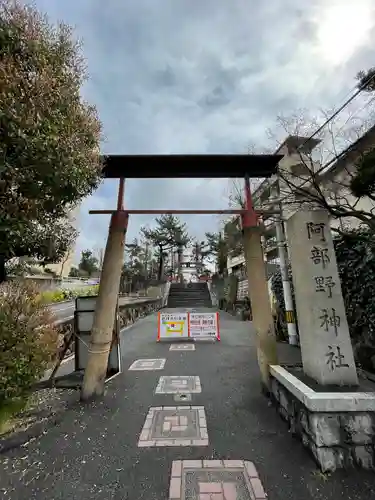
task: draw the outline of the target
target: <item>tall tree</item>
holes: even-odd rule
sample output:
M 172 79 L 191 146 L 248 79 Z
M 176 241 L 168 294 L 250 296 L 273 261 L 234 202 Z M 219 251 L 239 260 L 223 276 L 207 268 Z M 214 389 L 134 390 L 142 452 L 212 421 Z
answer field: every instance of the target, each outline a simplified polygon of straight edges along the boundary
M 228 245 L 226 240 L 223 236 L 221 232 L 214 233 L 206 232 L 205 234 L 207 243 L 206 244 L 207 249 L 203 252 L 205 256 L 213 256 L 216 262 L 217 269 L 219 274 L 223 274 L 227 267 L 228 249 Z
M 175 248 L 180 252 L 188 245 L 191 239 L 187 232 L 186 224 L 181 222 L 179 218 L 169 214 L 156 218 L 156 226 L 154 229 L 142 228 L 142 232 L 146 239 L 159 250 L 159 266 L 158 279 L 162 279 L 165 255 L 166 251 Z M 179 273 L 182 271 L 179 268 Z
M 371 92 L 375 91 L 375 67 L 365 71 L 360 71 L 357 75 L 358 85 L 357 85 L 360 90 L 365 90 L 363 91 Z
M 81 259 L 79 265 L 79 270 L 84 273 L 89 277 L 91 277 L 94 273 L 98 271 L 98 259 L 94 256 L 92 251 L 90 250 L 86 250 L 81 252 Z
M 138 242 L 138 238 L 134 238 L 132 242 L 127 244 L 125 244 L 125 247 L 128 251 L 126 257 L 130 264 L 130 267 L 133 267 L 134 263 L 138 261 L 139 257 L 141 254 L 142 250 Z
M 46 244 L 46 238 L 39 239 L 37 234 L 30 239 L 24 235 L 32 235 L 36 227 L 43 234 L 51 234 L 66 221 L 67 212 L 78 202 L 93 191 L 99 184 L 101 167 L 99 154 L 100 124 L 94 107 L 82 101 L 80 90 L 85 77 L 85 70 L 79 44 L 73 39 L 71 28 L 63 24 L 52 26 L 47 19 L 32 7 L 26 6 L 20 1 L 0 0 L 0 56 L 2 72 L 0 90 L 1 123 L 0 160 L 0 229 L 0 278 L 4 278 L 4 263 L 13 257 L 28 256 L 55 261 L 64 253 L 71 242 L 72 229 L 59 237 L 52 235 L 51 243 Z M 50 250 L 55 247 L 55 254 Z

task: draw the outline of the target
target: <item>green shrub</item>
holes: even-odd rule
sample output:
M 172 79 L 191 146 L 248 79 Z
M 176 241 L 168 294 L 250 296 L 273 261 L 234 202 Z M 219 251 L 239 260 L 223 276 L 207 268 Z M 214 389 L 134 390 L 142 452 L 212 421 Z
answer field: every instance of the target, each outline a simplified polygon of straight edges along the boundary
M 51 304 L 61 302 L 67 300 L 72 300 L 79 296 L 83 296 L 98 295 L 99 285 L 95 285 L 88 287 L 84 287 L 77 289 L 68 289 L 48 290 L 41 293 L 41 297 L 44 303 Z
M 0 286 L 0 414 L 7 414 L 7 409 L 18 408 L 26 398 L 33 384 L 39 380 L 56 355 L 57 347 L 57 333 L 51 324 L 51 315 L 42 300 L 35 286 L 18 282 L 10 282 Z
M 375 235 L 367 231 L 354 231 L 344 236 L 336 237 L 334 241 L 346 312 L 356 360 L 367 370 L 375 371 L 375 253 Z

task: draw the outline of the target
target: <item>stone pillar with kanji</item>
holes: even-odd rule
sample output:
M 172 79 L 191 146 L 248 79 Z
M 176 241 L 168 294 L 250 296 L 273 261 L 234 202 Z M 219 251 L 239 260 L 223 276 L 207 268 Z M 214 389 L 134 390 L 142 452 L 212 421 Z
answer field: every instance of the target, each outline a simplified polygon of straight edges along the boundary
M 298 211 L 287 222 L 287 234 L 293 278 L 303 367 L 304 373 L 322 385 L 338 385 L 353 386 L 358 385 L 358 380 L 348 326 L 331 231 L 329 215 L 325 210 Z

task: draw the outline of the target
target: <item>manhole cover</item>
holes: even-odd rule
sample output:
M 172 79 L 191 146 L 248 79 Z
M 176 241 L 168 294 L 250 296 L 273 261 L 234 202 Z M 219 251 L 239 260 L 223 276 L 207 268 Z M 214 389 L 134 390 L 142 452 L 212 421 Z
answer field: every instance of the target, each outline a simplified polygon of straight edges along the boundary
M 179 393 L 181 394 L 175 394 L 174 399 L 175 401 L 180 402 L 184 402 L 184 401 L 188 402 L 192 401 L 192 394 L 188 393 L 189 394 L 183 394 Z

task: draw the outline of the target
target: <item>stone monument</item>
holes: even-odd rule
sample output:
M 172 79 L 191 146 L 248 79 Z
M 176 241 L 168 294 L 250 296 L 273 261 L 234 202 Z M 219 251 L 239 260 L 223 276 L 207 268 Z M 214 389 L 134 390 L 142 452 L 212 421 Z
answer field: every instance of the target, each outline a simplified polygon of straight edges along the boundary
M 298 211 L 287 222 L 287 234 L 293 278 L 303 367 L 304 373 L 322 385 L 337 385 L 354 386 L 358 385 L 358 380 L 349 332 L 336 259 L 331 232 L 328 213 L 324 210 Z

